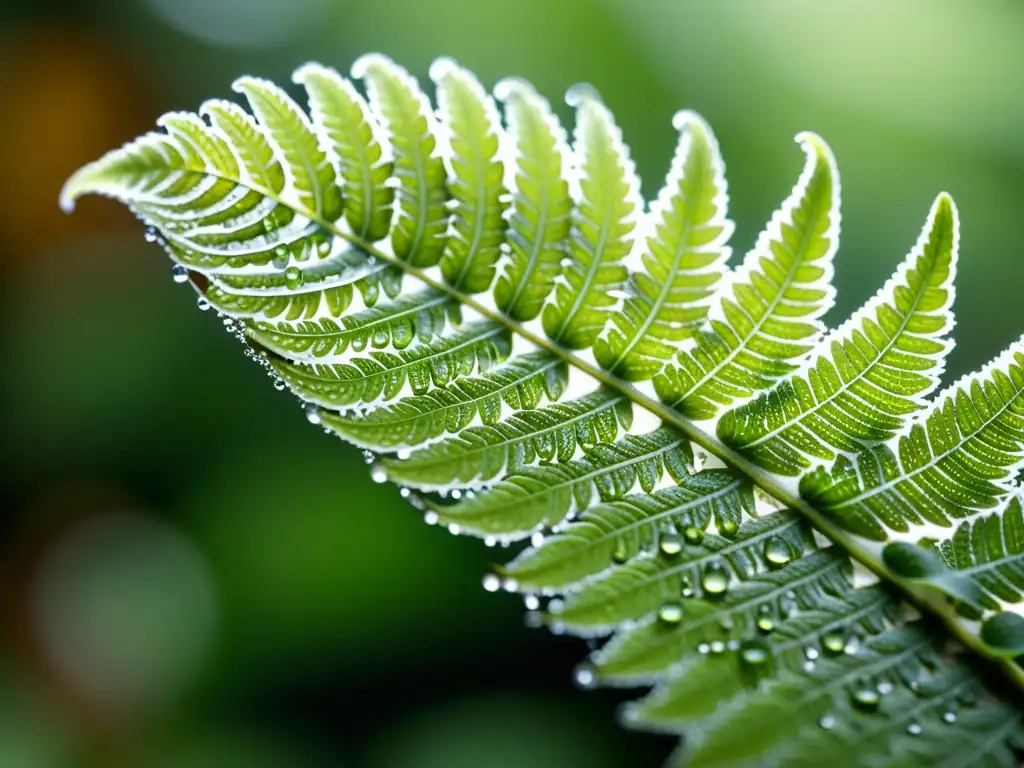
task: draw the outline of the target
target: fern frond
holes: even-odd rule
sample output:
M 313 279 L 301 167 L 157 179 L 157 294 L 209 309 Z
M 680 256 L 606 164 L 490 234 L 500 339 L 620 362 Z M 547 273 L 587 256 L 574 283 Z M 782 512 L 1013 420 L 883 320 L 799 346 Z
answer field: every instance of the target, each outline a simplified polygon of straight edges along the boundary
M 308 115 L 277 86 L 251 77 L 236 82 L 255 116 L 226 101 L 207 101 L 198 114 L 168 113 L 153 132 L 79 170 L 61 192 L 65 209 L 82 193 L 106 194 L 129 205 L 172 259 L 174 280 L 189 283 L 278 382 L 298 395 L 308 420 L 364 449 L 376 481 L 392 480 L 429 521 L 497 543 L 530 543 L 484 579 L 486 588 L 523 592 L 533 620 L 592 639 L 595 650 L 575 674 L 580 685 L 653 685 L 648 696 L 624 711 L 625 724 L 685 735 L 674 761 L 688 766 L 1013 766 L 1024 756 L 1024 721 L 1011 687 L 1024 688 L 1024 520 L 1017 474 L 1024 463 L 1024 337 L 990 365 L 934 396 L 949 348 L 959 228 L 953 200 L 940 194 L 915 248 L 882 291 L 840 328 L 828 334 L 819 319 L 833 302 L 832 261 L 838 245 L 840 188 L 832 152 L 816 134 L 799 134 L 806 161 L 799 181 L 737 270 L 730 272 L 724 165 L 711 129 L 692 112 L 678 115 L 679 144 L 662 191 L 646 213 L 632 161 L 611 113 L 588 87 L 569 92 L 577 116 L 571 149 L 547 102 L 522 80 L 503 80 L 494 100 L 469 72 L 444 59 L 432 68 L 437 110 L 409 73 L 383 56 L 371 54 L 352 67 L 366 92 L 327 67 L 306 64 L 293 76 L 310 98 Z
M 733 278 L 718 291 L 718 301 L 711 306 L 708 330 L 696 336 L 678 355 L 675 364 L 653 379 L 660 399 L 694 419 L 706 419 L 715 416 L 721 408 L 769 387 L 775 380 L 793 371 L 818 342 L 821 330 L 818 318 L 831 307 L 835 291 L 831 284 L 833 257 L 838 245 L 840 188 L 838 174 L 831 151 L 819 137 L 806 133 L 797 137 L 807 157 L 803 173 L 789 198 L 775 214 Z

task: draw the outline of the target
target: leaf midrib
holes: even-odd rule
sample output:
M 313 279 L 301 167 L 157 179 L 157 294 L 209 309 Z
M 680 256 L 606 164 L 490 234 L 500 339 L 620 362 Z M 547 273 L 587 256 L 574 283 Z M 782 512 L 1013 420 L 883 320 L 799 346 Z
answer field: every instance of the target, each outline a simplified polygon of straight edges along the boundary
M 907 602 L 923 612 L 936 616 L 951 634 L 965 646 L 999 667 L 1007 678 L 1020 689 L 1024 691 L 1024 670 L 1010 660 L 989 653 L 981 639 L 965 627 L 945 598 L 895 575 L 845 531 L 807 502 L 788 479 L 774 476 L 719 441 L 681 413 L 640 391 L 628 382 L 591 364 L 560 344 L 531 331 L 510 317 L 491 309 L 422 269 L 382 251 L 320 217 L 305 210 L 298 210 L 333 235 L 349 242 L 372 256 L 397 266 L 429 287 L 439 290 L 485 317 L 505 325 L 509 330 L 605 385 L 618 391 L 635 403 L 686 435 L 689 439 L 749 478 L 757 486 L 791 509 L 804 515 L 815 528 L 869 570 L 898 588 Z M 276 194 L 238 179 L 233 179 L 205 169 L 182 169 L 191 172 L 208 174 L 249 188 L 295 210 L 294 204 L 286 202 Z

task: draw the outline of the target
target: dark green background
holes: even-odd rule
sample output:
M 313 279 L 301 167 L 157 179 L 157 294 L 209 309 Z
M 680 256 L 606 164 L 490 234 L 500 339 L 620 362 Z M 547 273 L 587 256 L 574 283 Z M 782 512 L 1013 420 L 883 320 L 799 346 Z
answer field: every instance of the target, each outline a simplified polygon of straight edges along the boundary
M 70 219 L 55 209 L 59 185 L 77 166 L 147 129 L 164 110 L 195 108 L 206 97 L 229 96 L 231 79 L 246 72 L 288 83 L 291 70 L 310 58 L 345 70 L 361 52 L 383 50 L 422 78 L 435 55 L 453 55 L 489 85 L 509 74 L 527 76 L 569 117 L 558 96 L 577 80 L 593 82 L 617 114 L 651 197 L 676 143 L 669 119 L 682 106 L 701 111 L 718 133 L 729 170 L 736 250 L 743 253 L 797 176 L 801 157 L 791 138 L 801 129 L 817 130 L 834 146 L 844 181 L 843 237 L 837 265 L 837 321 L 874 293 L 912 244 L 936 192 L 951 191 L 964 219 L 956 311 L 958 344 L 949 361 L 950 379 L 981 364 L 1021 333 L 1024 186 L 1024 3 L 1001 1 L 690 2 L 647 0 L 392 1 L 316 0 L 34 0 L 0 9 L 0 251 L 3 257 L 3 521 L 0 537 L 0 764 L 16 766 L 342 766 L 434 768 L 657 765 L 672 742 L 614 728 L 616 694 L 575 691 L 569 674 L 586 645 L 523 627 L 517 598 L 484 594 L 479 579 L 489 561 L 504 555 L 425 526 L 391 487 L 373 485 L 357 452 L 307 426 L 297 402 L 274 390 L 211 316 L 196 312 L 192 293 L 171 283 L 169 263 L 115 204 L 88 199 Z

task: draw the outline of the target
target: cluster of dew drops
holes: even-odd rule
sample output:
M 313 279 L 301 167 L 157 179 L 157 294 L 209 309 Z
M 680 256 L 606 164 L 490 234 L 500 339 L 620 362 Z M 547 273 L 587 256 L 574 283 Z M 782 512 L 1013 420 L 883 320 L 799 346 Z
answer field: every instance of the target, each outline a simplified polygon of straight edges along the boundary
M 761 639 L 744 641 L 731 639 L 702 642 L 695 649 L 702 655 L 722 655 L 728 651 L 735 652 L 745 667 L 753 671 L 769 670 L 772 658 L 769 648 Z M 821 650 L 811 645 L 804 649 L 804 672 L 812 672 L 822 652 L 830 656 L 856 653 L 860 647 L 858 638 L 839 629 L 830 629 L 820 636 Z M 545 607 L 539 594 L 523 594 L 526 625 L 533 628 L 544 626 L 547 613 L 549 630 L 555 634 L 564 634 L 564 626 L 556 620 L 564 605 L 560 597 L 549 598 Z M 273 369 L 265 353 L 254 348 L 240 323 L 234 316 L 216 310 L 225 330 L 243 344 L 246 356 L 264 368 L 276 391 L 284 391 L 289 386 Z M 850 693 L 851 702 L 859 711 L 872 712 L 878 710 L 884 697 L 894 691 L 894 684 L 886 679 L 875 684 L 859 683 Z M 659 532 L 658 549 L 662 555 L 671 558 L 682 553 L 683 543 L 701 545 L 705 531 L 689 524 L 680 533 L 673 529 Z M 699 579 L 703 595 L 714 600 L 725 595 L 731 583 L 731 575 L 724 563 L 713 561 L 704 567 Z M 765 541 L 762 556 L 770 569 L 782 568 L 796 556 L 790 543 L 782 537 L 772 536 Z M 667 600 L 658 608 L 657 621 L 668 629 L 680 625 L 685 617 L 682 600 Z M 514 579 L 489 572 L 482 577 L 482 587 L 489 592 L 518 593 L 520 584 Z M 582 690 L 598 687 L 599 676 L 593 664 L 585 661 L 574 669 L 573 680 Z M 407 487 L 399 487 L 400 496 L 424 513 L 424 520 L 429 526 L 438 524 L 438 514 L 427 508 L 423 500 Z M 374 483 L 383 484 L 389 480 L 386 470 L 372 451 L 366 450 L 362 454 Z M 775 627 L 771 606 L 762 605 L 755 625 L 760 636 L 769 636 Z M 305 416 L 309 424 L 322 425 L 320 409 L 312 403 L 302 403 Z M 172 282 L 182 284 L 189 282 L 189 269 L 176 262 L 172 267 Z M 302 271 L 292 266 L 285 273 L 286 284 L 293 288 L 301 285 Z M 791 590 L 785 594 L 780 606 L 782 617 L 788 616 L 795 604 L 796 594 Z M 726 537 L 735 534 L 739 526 L 733 519 L 724 519 L 718 527 Z M 832 730 L 838 726 L 837 717 L 826 713 L 817 722 L 823 730 Z M 476 492 L 455 490 L 438 492 L 441 497 L 472 498 Z M 635 721 L 640 715 L 638 709 L 626 705 L 621 714 L 625 722 Z M 491 536 L 483 538 L 486 546 L 510 546 L 511 540 Z M 917 736 L 923 732 L 922 724 L 915 719 L 905 727 L 908 735 Z M 545 534 L 538 529 L 530 538 L 530 545 L 538 549 L 545 541 Z M 197 297 L 197 308 L 206 313 L 214 306 L 204 295 Z M 612 560 L 624 562 L 629 558 L 623 545 L 618 544 Z M 941 717 L 942 723 L 951 724 L 957 721 L 955 710 L 949 709 Z M 144 239 L 158 243 L 161 239 L 156 229 L 147 228 Z M 965 706 L 974 703 L 976 697 L 970 691 L 957 698 Z M 695 593 L 685 578 L 680 596 L 687 599 Z M 733 627 L 731 619 L 725 618 L 719 623 L 726 633 Z M 404 448 L 395 454 L 399 460 L 408 459 L 410 452 Z M 460 534 L 459 525 L 451 524 L 447 530 L 454 535 Z M 592 650 L 596 649 L 597 641 L 593 638 L 587 642 Z M 332 430 L 325 426 L 324 433 L 332 435 Z

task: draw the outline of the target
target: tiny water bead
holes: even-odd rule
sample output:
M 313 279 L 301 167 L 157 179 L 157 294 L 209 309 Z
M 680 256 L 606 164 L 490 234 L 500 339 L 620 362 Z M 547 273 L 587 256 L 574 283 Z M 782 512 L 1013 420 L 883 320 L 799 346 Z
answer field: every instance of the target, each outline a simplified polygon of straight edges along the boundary
M 524 597 L 524 605 L 527 610 L 534 611 L 538 610 L 540 606 L 540 600 L 538 596 L 534 594 L 529 594 Z
M 702 574 L 701 583 L 702 588 L 705 593 L 714 596 L 723 595 L 727 590 L 729 585 L 730 577 L 728 571 L 724 565 L 719 562 L 712 562 L 706 566 Z
M 765 542 L 763 556 L 769 568 L 776 569 L 781 568 L 789 563 L 793 558 L 793 551 L 788 541 L 782 537 L 776 536 L 772 536 Z
M 497 592 L 501 586 L 501 581 L 498 575 L 493 573 L 486 573 L 482 579 L 482 585 L 485 591 L 490 592 Z
M 887 681 L 883 681 L 878 684 L 876 688 L 880 695 L 885 696 L 890 694 L 894 691 L 894 686 L 891 682 Z
M 211 303 L 207 298 L 203 296 L 199 296 L 197 300 L 197 307 L 199 311 L 208 311 L 211 307 Z
M 176 283 L 180 284 L 188 281 L 189 277 L 187 268 L 180 264 L 174 264 L 172 268 L 172 280 Z
M 726 646 L 724 642 L 720 640 L 717 640 L 710 643 L 710 652 L 715 655 L 720 655 L 725 652 Z
M 148 227 L 144 233 L 144 240 L 149 243 L 155 243 L 158 239 L 158 235 L 157 230 L 153 227 Z
M 677 601 L 668 601 L 661 605 L 658 612 L 658 618 L 661 623 L 666 625 L 673 626 L 677 625 L 683 620 L 683 607 L 681 603 Z
M 530 540 L 531 547 L 538 548 L 543 545 L 545 537 L 542 531 L 536 531 L 531 535 Z
M 829 714 L 826 714 L 819 719 L 818 723 L 821 728 L 825 730 L 832 730 L 834 727 L 835 729 L 836 721 L 835 717 Z
M 299 287 L 303 284 L 303 276 L 302 272 L 298 267 L 292 266 L 285 270 L 284 274 L 285 284 L 289 289 L 295 289 Z
M 951 724 L 955 723 L 957 719 L 956 713 L 952 711 L 947 711 L 942 715 L 942 719 L 944 723 Z
M 276 391 L 283 391 L 287 388 L 285 382 L 281 379 L 276 379 L 273 386 Z
M 305 415 L 307 420 L 310 424 L 317 425 L 322 421 L 319 410 L 315 405 L 308 405 L 305 409 Z
M 576 667 L 573 673 L 573 679 L 575 684 L 579 687 L 585 690 L 591 689 L 595 687 L 597 683 L 597 676 L 594 667 L 587 662 Z
M 918 736 L 922 733 L 923 729 L 920 723 L 912 722 L 907 725 L 906 730 L 909 735 L 914 736 Z

